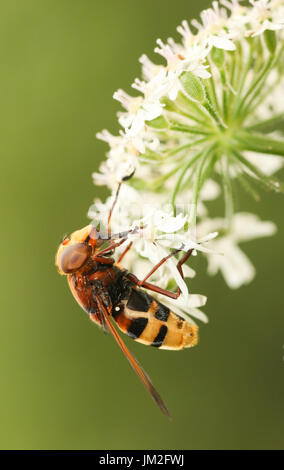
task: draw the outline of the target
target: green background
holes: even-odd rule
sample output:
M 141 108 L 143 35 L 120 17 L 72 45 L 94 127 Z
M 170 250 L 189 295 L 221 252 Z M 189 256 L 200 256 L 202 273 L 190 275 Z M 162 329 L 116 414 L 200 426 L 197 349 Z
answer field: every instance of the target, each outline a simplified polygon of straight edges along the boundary
M 258 270 L 253 284 L 231 292 L 219 275 L 211 279 L 205 274 L 206 262 L 198 257 L 198 275 L 191 285 L 192 291 L 209 295 L 205 310 L 210 319 L 209 325 L 201 327 L 201 341 L 195 349 L 177 353 L 147 348 L 126 338 L 126 342 L 148 372 L 167 403 L 174 418 L 170 423 L 160 412 L 138 381 L 110 335 L 105 336 L 88 319 L 72 298 L 65 279 L 57 274 L 54 264 L 55 253 L 62 236 L 87 224 L 86 212 L 95 196 L 104 197 L 106 193 L 92 184 L 91 173 L 98 168 L 107 147 L 95 139 L 95 133 L 104 128 L 117 132 L 115 114 L 120 105 L 112 99 L 113 92 L 120 87 L 130 91 L 129 84 L 141 73 L 137 59 L 144 52 L 152 56 L 156 37 L 176 36 L 176 27 L 182 19 L 195 17 L 209 2 L 158 0 L 131 1 L 51 0 L 1 1 L 0 12 L 1 102 L 1 285 L 2 291 L 0 337 L 0 447 L 28 449 L 126 449 L 283 448 L 284 342 L 282 244 L 284 228 L 281 196 L 264 192 L 260 203 L 255 203 L 242 194 L 239 200 L 239 209 L 257 212 L 264 220 L 274 220 L 280 229 L 274 238 L 257 240 L 243 245 Z

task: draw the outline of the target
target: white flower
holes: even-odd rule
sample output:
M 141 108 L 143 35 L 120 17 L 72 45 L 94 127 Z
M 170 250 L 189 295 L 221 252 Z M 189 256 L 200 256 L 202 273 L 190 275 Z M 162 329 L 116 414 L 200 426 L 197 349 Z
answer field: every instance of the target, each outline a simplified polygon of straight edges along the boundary
M 103 184 L 109 186 L 112 190 L 116 187 L 119 182 L 133 174 L 137 165 L 136 155 L 124 152 L 123 148 L 114 150 L 109 152 L 107 160 L 101 164 L 100 169 L 100 173 L 94 172 L 92 176 L 95 184 L 101 185 Z
M 163 70 L 163 66 L 154 64 L 144 53 L 139 59 L 139 61 L 142 65 L 142 75 L 145 81 L 149 81 L 155 76 L 162 70 Z
M 135 90 L 136 89 L 144 94 L 144 100 L 149 103 L 159 103 L 160 98 L 166 94 L 167 87 L 166 78 L 167 71 L 162 67 L 157 74 L 152 77 L 150 81 L 146 82 L 136 78 L 132 86 Z
M 210 47 L 206 44 L 195 44 L 184 53 L 184 59 L 180 65 L 180 72 L 184 71 L 188 71 L 193 73 L 198 77 L 205 79 L 210 78 L 211 74 L 207 71 L 208 65 L 206 59 L 210 51 Z
M 95 185 L 100 186 L 104 185 L 113 188 L 116 186 L 119 181 L 119 179 L 115 173 L 114 174 L 113 167 L 108 163 L 110 163 L 108 159 L 107 161 L 102 162 L 99 168 L 101 172 L 93 172 L 92 175 L 93 181 Z
M 200 16 L 201 16 L 201 23 L 195 20 L 192 21 L 192 25 L 198 30 L 197 41 L 207 43 L 209 46 L 232 51 L 236 49 L 235 43 L 231 40 L 232 35 L 226 31 L 227 22 L 228 22 L 226 10 L 222 7 L 220 8 L 217 1 L 213 1 L 213 7 L 203 11 Z
M 158 300 L 170 308 L 172 311 L 192 324 L 196 324 L 193 318 L 202 322 L 207 323 L 208 319 L 206 315 L 199 308 L 204 306 L 206 304 L 207 298 L 206 296 L 197 294 L 189 294 L 187 297 L 182 294 L 175 301 L 163 295 L 157 295 Z
M 178 67 L 181 59 L 180 58 L 172 48 L 169 44 L 164 44 L 161 39 L 157 39 L 157 43 L 159 47 L 156 47 L 153 51 L 159 54 L 166 59 L 167 63 L 167 69 L 170 70 L 176 70 Z
M 246 188 L 250 193 L 255 194 L 254 188 L 249 185 L 256 180 L 279 193 L 283 185 L 269 177 L 283 166 L 284 147 L 282 130 L 271 132 L 276 124 L 279 130 L 284 117 L 283 80 L 284 6 L 283 0 L 251 0 L 250 5 L 244 5 L 235 0 L 213 1 L 211 7 L 201 13 L 200 21 L 183 21 L 177 29 L 182 41 L 158 39 L 155 52 L 166 60 L 165 66 L 154 63 L 144 54 L 138 59 L 142 65 L 142 79 L 136 78 L 132 86 L 140 95 L 132 97 L 120 89 L 113 95 L 125 109 L 117 114 L 121 129 L 117 137 L 105 131 L 97 135 L 109 144 L 107 159 L 93 176 L 96 184 L 106 184 L 112 191 L 112 195 L 103 203 L 97 200 L 88 213 L 105 231 L 109 210 L 113 203 L 118 183 L 124 181 L 111 220 L 111 234 L 129 231 L 127 239 L 116 251 L 117 259 L 131 240 L 132 246 L 123 260 L 123 266 L 142 280 L 163 258 L 169 257 L 150 277 L 149 281 L 164 289 L 177 287 L 182 291 L 178 300 L 170 300 L 163 296 L 159 299 L 182 317 L 187 318 L 187 314 L 205 322 L 206 318 L 199 308 L 205 304 L 205 297 L 191 294 L 177 267 L 178 261 L 185 252 L 192 249 L 192 256 L 202 251 L 208 260 L 208 273 L 215 274 L 220 270 L 230 287 L 236 288 L 251 281 L 255 274 L 255 268 L 239 246 L 241 242 L 275 233 L 275 224 L 261 221 L 254 214 L 234 213 L 232 179 Z M 224 197 L 226 217 L 210 218 L 211 202 L 220 195 Z M 183 265 L 184 277 L 192 277 L 196 273 L 187 265 Z M 196 218 L 198 227 L 192 226 Z
M 266 30 L 278 31 L 284 27 L 284 18 L 275 18 L 275 21 L 272 20 L 273 12 L 273 3 L 277 3 L 270 0 L 250 0 L 251 5 L 252 4 L 253 8 L 249 11 L 248 20 L 252 27 L 246 34 L 247 36 L 251 36 L 253 37 L 262 34 Z
M 247 151 L 242 153 L 248 162 L 253 164 L 257 169 L 267 176 L 271 176 L 282 168 L 284 164 L 283 158 L 277 156 L 266 154 Z M 235 178 L 242 174 L 242 170 L 239 166 L 235 165 L 231 165 L 230 170 L 230 177 Z M 244 172 L 253 177 L 254 173 L 248 168 Z M 219 166 L 219 173 L 223 172 Z
M 183 42 L 182 40 L 185 49 L 187 49 L 193 45 L 195 40 L 195 36 L 190 29 L 188 22 L 185 20 L 183 20 L 180 26 L 177 27 L 177 29 L 178 33 L 182 36 L 183 40 Z
M 208 245 L 214 251 L 220 254 L 211 253 L 207 254 L 208 264 L 208 271 L 211 275 L 216 274 L 220 269 L 229 287 L 234 288 L 238 288 L 243 284 L 249 283 L 255 277 L 255 269 L 251 262 L 238 246 L 239 243 L 261 237 L 274 235 L 276 231 L 276 225 L 269 221 L 260 221 L 256 215 L 247 213 L 238 213 L 233 216 L 232 224 L 230 230 L 226 232 L 226 220 L 220 218 L 204 220 L 198 226 L 197 230 L 200 235 L 204 232 L 216 230 L 221 231 L 225 231 L 224 235 L 209 242 Z
M 143 99 L 142 96 L 133 97 L 129 95 L 125 92 L 120 89 L 114 93 L 113 98 L 120 102 L 127 111 L 127 113 L 118 113 L 119 119 L 119 123 L 125 128 L 129 128 L 132 124 L 140 108 L 143 103 Z
M 284 164 L 284 161 L 282 157 L 274 156 L 267 154 L 263 154 L 259 152 L 258 153 L 254 152 L 250 152 L 246 151 L 248 152 L 244 152 L 244 154 L 249 161 L 254 165 L 259 168 L 262 172 L 268 176 L 271 176 L 282 168 Z
M 204 201 L 208 201 L 216 199 L 220 194 L 220 188 L 218 184 L 213 180 L 211 179 L 207 179 L 201 191 L 200 196 L 201 200 Z
M 262 34 L 268 27 L 277 33 L 284 27 L 284 13 L 283 4 L 278 0 L 252 0 L 251 7 L 240 5 L 237 0 L 222 0 L 224 7 L 214 1 L 211 8 L 202 12 L 200 22 L 192 20 L 193 28 L 184 20 L 178 30 L 182 37 L 180 44 L 170 38 L 166 43 L 158 39 L 155 51 L 167 60 L 166 66 L 155 64 L 143 54 L 140 58 L 144 80 L 136 78 L 132 86 L 142 94 L 133 98 L 120 89 L 113 96 L 122 104 L 127 112 L 119 113 L 119 122 L 124 130 L 119 137 L 111 136 L 104 131 L 97 136 L 109 142 L 108 165 L 102 167 L 103 176 L 95 175 L 95 182 L 112 181 L 107 185 L 113 188 L 113 181 L 118 181 L 123 178 L 124 173 L 131 174 L 136 169 L 135 177 L 139 179 L 138 167 L 142 160 L 139 156 L 150 153 L 153 163 L 158 164 L 158 159 L 152 157 L 162 155 L 172 147 L 181 147 L 191 143 L 200 129 L 201 135 L 219 130 L 216 124 L 222 123 L 224 128 L 228 127 L 226 116 L 210 116 L 210 110 L 215 110 L 215 105 L 207 104 L 202 117 L 196 109 L 192 110 L 188 102 L 181 98 L 185 88 L 181 86 L 181 77 L 184 72 L 191 73 L 201 80 L 201 86 L 208 97 L 211 92 L 207 80 L 213 74 L 213 81 L 216 85 L 215 95 L 220 107 L 224 96 L 231 93 L 236 103 L 243 97 L 237 97 L 236 83 L 232 83 L 225 77 L 220 82 L 220 75 L 212 58 L 212 50 L 220 49 L 231 54 L 223 57 L 227 62 L 225 68 L 228 72 L 233 67 L 232 62 L 235 56 L 240 68 L 245 68 L 247 56 L 255 51 L 255 46 L 246 40 L 246 35 Z M 279 77 L 281 70 L 277 67 L 272 67 L 266 81 L 267 87 L 262 87 L 260 91 L 264 96 L 263 100 L 259 100 L 259 106 L 246 111 L 246 118 L 242 117 L 242 127 L 264 119 L 268 119 L 277 113 L 283 112 L 283 82 Z M 247 71 L 247 88 L 253 83 L 253 76 L 259 72 L 253 70 L 253 64 L 257 62 L 255 56 L 251 69 Z M 165 169 L 173 166 L 179 159 L 173 159 L 161 163 Z M 263 41 L 263 61 L 269 60 L 269 55 Z M 160 124 L 153 128 L 146 124 L 161 118 Z M 240 42 L 243 53 L 238 57 L 239 52 L 235 47 Z M 188 129 L 188 133 L 179 131 L 179 127 Z M 169 99 L 174 105 L 165 105 Z M 115 178 L 111 177 L 110 172 L 115 173 Z M 230 107 L 234 111 L 234 102 Z M 194 100 L 194 96 L 186 95 Z M 165 129 L 169 129 L 165 136 Z

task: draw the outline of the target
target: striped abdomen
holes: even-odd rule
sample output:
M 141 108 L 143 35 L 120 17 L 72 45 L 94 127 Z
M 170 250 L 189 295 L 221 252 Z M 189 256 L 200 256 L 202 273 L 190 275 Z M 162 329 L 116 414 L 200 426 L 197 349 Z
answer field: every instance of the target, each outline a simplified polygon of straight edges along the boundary
M 198 341 L 198 328 L 190 324 L 186 321 L 172 312 L 164 305 L 160 303 L 151 296 L 142 290 L 132 287 L 129 297 L 113 308 L 112 315 L 119 328 L 133 339 L 146 345 L 150 345 L 161 349 L 178 350 L 196 345 Z

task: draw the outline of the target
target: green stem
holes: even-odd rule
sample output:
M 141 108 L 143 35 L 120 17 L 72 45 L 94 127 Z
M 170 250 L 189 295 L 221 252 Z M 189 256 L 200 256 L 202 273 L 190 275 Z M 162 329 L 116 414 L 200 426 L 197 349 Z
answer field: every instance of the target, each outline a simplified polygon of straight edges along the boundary
M 247 80 L 248 72 L 252 64 L 253 58 L 253 49 L 251 45 L 250 44 L 250 49 L 249 56 L 246 63 L 245 68 L 243 67 L 243 63 L 239 64 L 238 84 L 239 84 L 238 88 L 237 89 L 237 97 L 240 97 L 246 81 Z M 237 100 L 236 100 L 235 104 L 234 115 L 236 115 L 238 111 L 238 107 L 240 106 L 241 102 Z M 241 55 L 243 56 L 243 52 Z
M 239 57 L 236 58 L 237 51 L 233 55 L 231 63 L 231 67 L 232 69 L 230 75 L 229 82 L 227 82 L 228 94 L 228 117 L 232 115 L 232 110 L 236 97 L 235 80 L 236 74 L 237 76 L 236 67 L 236 63 L 239 63 L 240 59 Z
M 245 167 L 253 173 L 261 183 L 265 184 L 268 188 L 273 190 L 277 192 L 283 192 L 283 184 L 277 181 L 272 180 L 271 178 L 266 175 L 254 165 L 245 158 L 245 157 L 235 150 L 233 150 L 232 153 L 237 159 L 238 161 L 242 163 L 244 167 Z
M 254 101 L 258 98 L 262 90 L 264 80 L 270 71 L 272 67 L 276 67 L 277 63 L 282 56 L 283 50 L 284 48 L 282 47 L 279 52 L 277 56 L 273 55 L 271 55 L 269 60 L 268 61 L 267 65 L 261 74 L 262 76 L 259 82 L 260 83 L 257 83 L 255 88 L 252 93 L 249 101 L 246 105 L 243 110 L 243 114 L 246 115 L 253 109 L 253 105 Z
M 187 118 L 200 124 L 200 125 L 206 127 L 207 129 L 210 124 L 211 126 L 211 122 L 208 120 L 208 116 L 207 115 L 207 120 L 199 118 L 194 114 L 190 114 L 187 109 L 186 111 L 180 106 L 176 105 L 169 111 L 182 115 Z
M 250 38 L 251 42 L 253 40 L 252 46 L 254 53 L 254 70 L 258 73 L 262 70 L 263 66 L 263 63 L 265 59 L 264 53 L 263 42 L 260 37 L 261 36 L 255 36 L 254 38 Z
M 211 116 L 197 103 L 190 99 L 182 93 L 181 92 L 178 94 L 177 101 L 177 106 L 181 106 L 184 105 L 187 109 L 189 108 L 191 109 L 201 116 L 208 124 L 212 124 Z
M 209 135 L 207 136 L 212 135 L 212 133 L 205 130 L 196 126 L 191 126 L 191 127 L 184 125 L 178 124 L 180 123 L 174 124 L 170 123 L 169 130 L 186 133 L 192 134 Z
M 211 77 L 209 79 L 210 87 L 212 92 L 213 100 L 214 105 L 218 112 L 220 112 L 220 106 L 219 104 L 217 95 L 216 90 L 214 78 L 214 74 L 212 72 L 212 66 L 210 67 L 211 73 Z
M 273 54 L 272 56 L 271 54 L 267 63 L 262 70 L 257 78 L 255 79 L 243 98 L 240 103 L 237 109 L 236 115 L 238 115 L 242 109 L 245 105 L 248 98 L 252 95 L 249 102 L 246 107 L 247 110 L 251 105 L 253 100 L 257 95 L 262 84 L 267 75 L 270 71 L 273 64 L 274 58 Z
M 265 100 L 273 91 L 279 84 L 281 80 L 282 76 L 280 73 L 279 75 L 275 81 L 268 87 L 265 87 L 263 91 L 259 93 L 258 97 L 254 102 L 253 106 L 250 106 L 249 112 L 252 116 L 254 112 L 258 107 L 258 106 L 262 104 Z M 244 113 L 244 118 L 246 118 L 245 114 Z
M 227 122 L 228 116 L 228 111 L 227 92 L 226 90 L 227 86 L 227 82 L 225 72 L 223 68 L 220 72 L 221 79 L 223 91 L 222 90 L 222 95 L 223 113 L 225 122 Z
M 210 152 L 212 151 L 215 146 L 216 145 L 211 145 L 204 153 L 202 158 L 201 159 L 197 168 L 196 173 L 193 190 L 193 208 L 190 215 L 189 225 L 191 225 L 196 222 L 197 209 L 197 205 L 200 192 L 203 183 L 202 178 L 203 168 L 206 161 Z
M 210 98 L 210 101 L 217 111 L 219 114 L 221 111 L 220 106 L 217 95 L 215 81 L 214 77 L 215 75 L 215 71 L 213 71 L 214 66 L 212 62 L 208 59 L 209 68 L 208 70 L 211 74 L 210 78 L 207 81 L 209 85 L 210 86 L 205 87 L 205 89 L 207 93 Z
M 230 82 L 232 87 L 234 87 L 234 82 L 236 67 L 236 57 L 237 51 L 235 51 L 233 55 L 231 57 L 230 77 Z
M 180 164 L 172 169 L 172 170 L 160 177 L 156 179 L 149 183 L 149 187 L 153 190 L 157 190 L 160 186 L 178 171 L 182 166 L 182 164 Z
M 209 157 L 208 155 L 207 164 L 205 170 L 203 171 L 201 183 L 201 188 L 202 188 L 205 182 L 210 176 L 215 164 L 217 157 L 216 153 L 213 153 L 213 151 Z
M 258 194 L 254 189 L 248 180 L 249 179 L 249 175 L 243 175 L 241 165 L 237 165 L 241 167 L 237 176 L 237 180 L 242 187 L 254 200 L 258 202 L 260 199 L 259 195 Z
M 248 150 L 268 154 L 284 156 L 284 141 L 277 140 L 258 134 L 253 134 L 248 132 L 242 131 L 234 137 L 240 143 L 243 150 Z
M 244 57 L 243 46 L 240 41 L 237 44 L 237 51 L 235 51 L 236 63 L 236 72 L 235 72 L 231 82 L 234 89 L 235 89 L 241 92 L 240 88 L 242 73 L 243 75 Z
M 185 175 L 188 170 L 202 155 L 204 151 L 203 149 L 202 151 L 198 153 L 189 160 L 184 167 L 183 167 L 178 179 L 173 191 L 171 198 L 171 204 L 173 207 L 174 213 L 176 212 L 175 205 L 175 201 Z
M 270 132 L 274 130 L 276 126 L 283 124 L 284 120 L 284 113 L 280 113 L 272 118 L 257 122 L 256 124 L 250 126 L 244 127 L 245 131 L 260 130 L 264 132 Z
M 222 174 L 224 186 L 224 190 L 225 212 L 225 217 L 228 222 L 228 228 L 230 228 L 234 211 L 234 206 L 233 193 L 230 174 L 229 173 L 229 164 L 228 157 L 224 156 L 223 157 L 221 162 L 222 166 Z
M 210 98 L 210 96 L 208 91 L 208 87 L 209 86 L 205 85 L 206 96 L 206 100 L 202 105 L 208 112 L 209 114 L 213 119 L 219 128 L 224 129 L 226 128 L 218 112 L 214 107 Z
M 180 152 L 188 148 L 196 146 L 208 141 L 208 137 L 207 136 L 202 138 L 194 140 L 191 142 L 182 146 L 176 148 L 170 151 L 166 152 L 164 158 L 170 157 L 175 155 Z

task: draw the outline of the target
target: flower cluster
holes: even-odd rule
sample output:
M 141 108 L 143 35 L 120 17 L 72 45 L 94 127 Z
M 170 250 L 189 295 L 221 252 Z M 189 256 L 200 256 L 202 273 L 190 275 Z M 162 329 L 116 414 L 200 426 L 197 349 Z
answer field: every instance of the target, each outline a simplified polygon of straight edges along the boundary
M 144 54 L 140 59 L 142 66 L 142 79 L 135 78 L 132 87 L 140 93 L 134 97 L 119 89 L 113 94 L 125 110 L 117 114 L 121 130 L 117 137 L 104 130 L 96 136 L 107 142 L 110 148 L 99 172 L 93 175 L 95 184 L 108 186 L 114 194 L 104 202 L 96 201 L 88 213 L 95 223 L 106 221 L 118 184 L 123 182 L 118 202 L 112 217 L 112 232 L 129 231 L 128 239 L 134 243 L 124 261 L 127 268 L 134 270 L 141 277 L 173 250 L 178 251 L 151 276 L 151 281 L 169 289 L 175 281 L 182 293 L 179 299 L 171 302 L 171 307 L 183 317 L 187 313 L 204 320 L 205 316 L 198 308 L 205 304 L 205 296 L 189 295 L 187 287 L 176 266 L 180 253 L 193 249 L 193 255 L 202 252 L 208 259 L 208 273 L 215 274 L 219 269 L 230 287 L 236 288 L 254 278 L 254 267 L 239 247 L 239 243 L 256 237 L 272 235 L 276 226 L 271 222 L 261 222 L 256 215 L 234 212 L 234 192 L 240 187 L 258 199 L 257 186 L 263 186 L 280 193 L 283 185 L 272 175 L 281 168 L 284 154 L 284 143 L 281 129 L 284 119 L 284 63 L 283 59 L 284 39 L 284 0 L 252 0 L 245 6 L 237 0 L 213 1 L 212 7 L 202 12 L 199 21 L 193 20 L 190 26 L 186 20 L 177 28 L 182 40 L 178 42 L 171 38 L 164 42 L 158 38 L 155 52 L 163 57 L 164 65 L 155 64 Z M 221 195 L 224 200 L 224 216 L 211 219 L 206 202 Z M 194 273 L 187 265 L 184 270 L 185 277 L 192 277 Z

